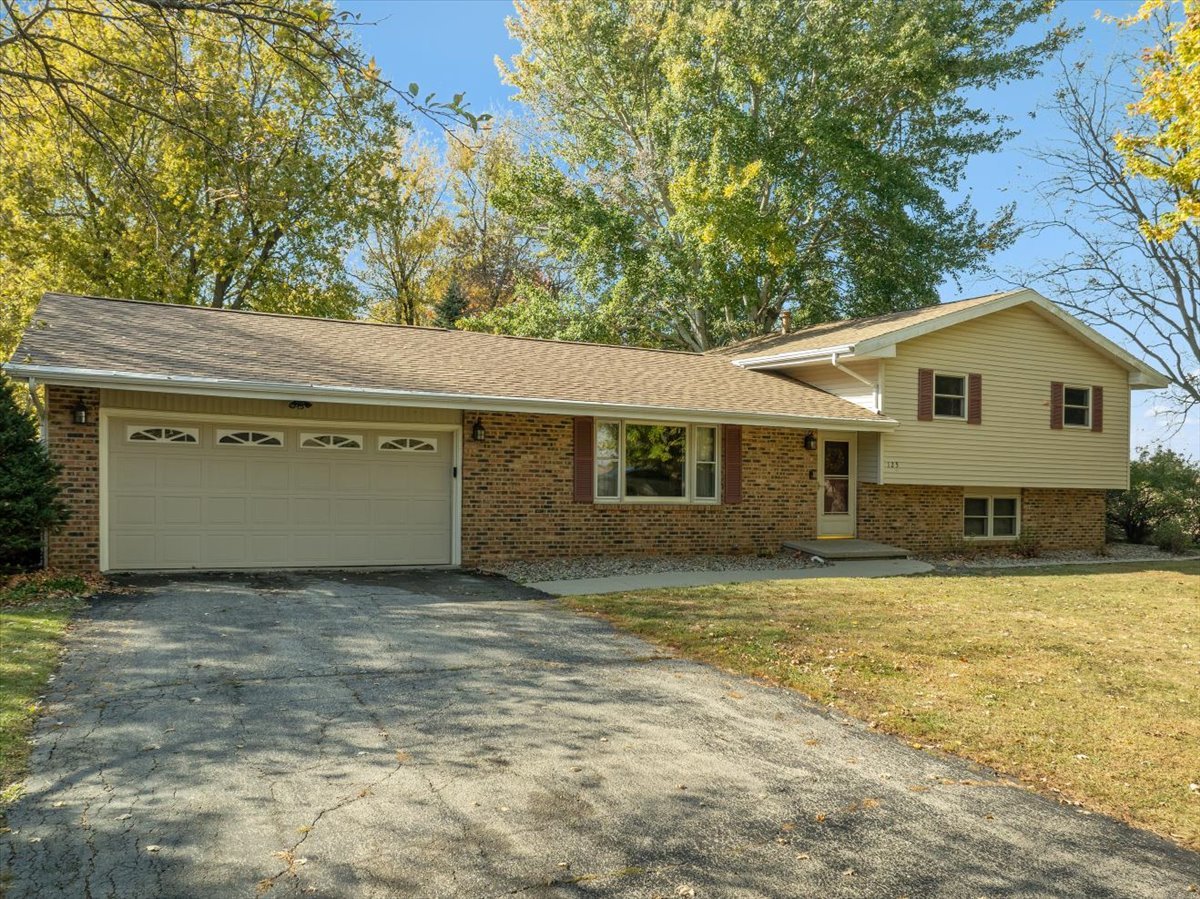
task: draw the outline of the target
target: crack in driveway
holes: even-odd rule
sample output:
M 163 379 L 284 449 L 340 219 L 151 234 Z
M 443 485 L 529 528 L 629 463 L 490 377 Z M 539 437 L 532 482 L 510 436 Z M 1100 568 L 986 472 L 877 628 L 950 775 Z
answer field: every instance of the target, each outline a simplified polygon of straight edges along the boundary
M 74 630 L 37 731 L 30 778 L 0 841 L 10 899 L 189 896 L 318 895 L 322 897 L 576 895 L 822 896 L 1160 896 L 1181 893 L 1200 878 L 1199 857 L 1143 832 L 1021 790 L 962 789 L 1005 785 L 988 770 L 920 752 L 788 693 L 672 657 L 508 582 L 448 572 L 286 577 L 287 588 L 254 578 L 147 578 L 137 592 L 98 600 Z

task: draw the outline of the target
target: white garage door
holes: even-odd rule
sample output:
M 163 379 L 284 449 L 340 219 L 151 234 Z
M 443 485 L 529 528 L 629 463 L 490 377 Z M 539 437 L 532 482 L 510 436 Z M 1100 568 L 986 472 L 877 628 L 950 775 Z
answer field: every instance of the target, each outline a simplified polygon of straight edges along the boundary
M 108 424 L 106 499 L 108 569 L 151 569 L 358 566 L 448 564 L 452 561 L 454 432 L 408 430 L 396 424 L 385 430 L 346 425 L 332 427 L 224 424 L 113 417 Z

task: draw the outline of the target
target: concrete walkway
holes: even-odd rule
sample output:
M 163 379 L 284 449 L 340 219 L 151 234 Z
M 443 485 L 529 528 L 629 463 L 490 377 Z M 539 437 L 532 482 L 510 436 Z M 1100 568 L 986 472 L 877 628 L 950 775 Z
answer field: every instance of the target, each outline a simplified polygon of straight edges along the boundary
M 906 559 L 887 559 L 837 562 L 819 567 L 796 569 L 736 569 L 721 571 L 672 571 L 540 582 L 527 585 L 534 589 L 556 596 L 568 596 L 610 593 L 659 588 L 687 587 L 775 580 L 795 580 L 838 577 L 861 578 L 899 576 L 923 573 L 933 570 L 933 566 L 924 562 Z

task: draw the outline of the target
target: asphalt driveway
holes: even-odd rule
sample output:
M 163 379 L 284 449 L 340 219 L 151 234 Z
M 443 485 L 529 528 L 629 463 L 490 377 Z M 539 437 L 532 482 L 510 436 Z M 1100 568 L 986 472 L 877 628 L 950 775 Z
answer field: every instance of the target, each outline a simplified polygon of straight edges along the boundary
M 962 763 L 933 757 L 816 708 L 798 696 L 658 655 L 653 648 L 500 579 L 430 572 L 405 574 L 200 578 L 134 582 L 127 592 L 98 600 L 74 632 L 38 734 L 27 795 L 12 808 L 0 851 L 10 897 L 136 897 L 851 896 L 1183 896 L 1200 877 L 1200 857 L 1116 822 L 1035 796 Z

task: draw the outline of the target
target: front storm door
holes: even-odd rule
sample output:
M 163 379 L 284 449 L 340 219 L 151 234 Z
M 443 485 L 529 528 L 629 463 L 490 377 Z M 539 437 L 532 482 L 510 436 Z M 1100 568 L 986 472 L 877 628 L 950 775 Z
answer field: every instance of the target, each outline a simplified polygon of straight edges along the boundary
M 856 504 L 856 434 L 820 433 L 818 452 L 817 537 L 851 537 L 855 536 Z

